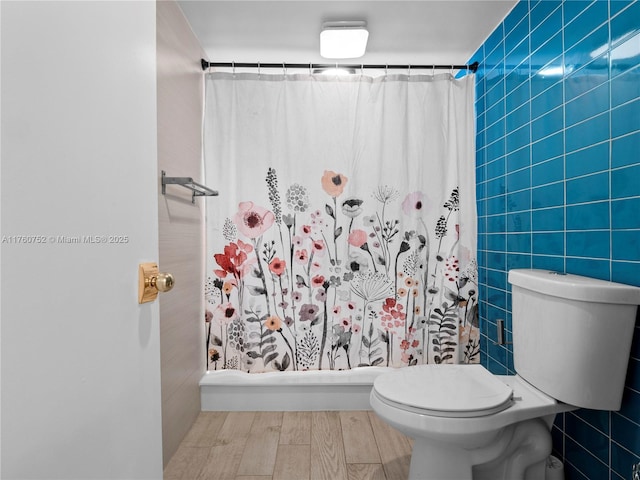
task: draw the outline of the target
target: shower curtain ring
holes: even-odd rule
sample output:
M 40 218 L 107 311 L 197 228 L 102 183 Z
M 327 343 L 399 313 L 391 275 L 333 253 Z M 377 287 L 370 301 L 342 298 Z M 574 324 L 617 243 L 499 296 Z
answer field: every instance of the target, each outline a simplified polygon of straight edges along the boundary
M 235 62 L 232 61 L 232 74 L 234 77 L 236 72 L 235 69 Z
M 411 74 L 411 66 L 412 65 L 408 64 L 408 76 L 412 75 Z
M 287 72 L 286 65 L 284 61 L 283 64 L 283 75 L 285 75 L 286 77 Z
M 361 66 L 361 76 L 363 76 L 364 65 L 362 63 Z
M 260 66 L 260 62 L 257 62 L 257 68 L 258 76 L 259 78 L 261 73 Z

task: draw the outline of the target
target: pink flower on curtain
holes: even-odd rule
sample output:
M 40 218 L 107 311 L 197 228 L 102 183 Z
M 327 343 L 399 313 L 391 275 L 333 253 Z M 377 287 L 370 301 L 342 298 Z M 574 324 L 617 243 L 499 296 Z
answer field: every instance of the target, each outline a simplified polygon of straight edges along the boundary
M 311 235 L 312 231 L 312 227 L 309 225 L 302 225 L 300 228 L 300 232 L 302 236 L 302 237 L 307 238 Z
M 213 313 L 213 319 L 223 326 L 227 324 L 238 318 L 238 311 L 231 302 L 225 304 L 221 304 L 217 306 Z
M 270 211 L 262 207 L 256 205 L 250 201 L 239 203 L 239 210 L 234 217 L 234 221 L 241 233 L 250 238 L 254 239 L 258 237 L 271 227 L 275 220 L 274 214 Z
M 322 187 L 327 194 L 334 198 L 342 194 L 343 191 L 348 180 L 348 178 L 343 175 L 329 170 L 325 170 L 322 179 L 321 178 Z
M 459 262 L 456 256 L 451 256 L 445 260 L 445 266 L 444 275 L 446 279 L 450 282 L 457 282 L 459 273 L 460 269 L 459 266 Z
M 368 236 L 364 230 L 356 229 L 351 232 L 348 237 L 348 243 L 353 246 L 359 248 L 367 242 Z
M 306 249 L 296 250 L 294 257 L 295 261 L 300 264 L 306 264 L 308 260 L 308 253 Z
M 312 245 L 312 249 L 315 255 L 322 257 L 324 255 L 326 251 L 326 247 L 323 241 L 324 240 L 313 240 Z
M 406 215 L 416 217 L 420 215 L 423 211 L 425 207 L 423 192 L 417 191 L 412 193 L 407 194 L 402 204 L 403 211 Z
M 315 321 L 319 313 L 319 307 L 313 304 L 304 304 L 300 307 L 299 314 L 299 319 L 302 321 Z

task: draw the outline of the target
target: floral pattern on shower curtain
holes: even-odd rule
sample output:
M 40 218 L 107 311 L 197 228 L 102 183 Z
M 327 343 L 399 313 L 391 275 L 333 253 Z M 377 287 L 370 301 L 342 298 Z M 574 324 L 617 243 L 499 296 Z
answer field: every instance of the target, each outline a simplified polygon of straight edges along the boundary
M 474 162 L 473 76 L 455 79 L 449 75 L 334 78 L 308 75 L 269 75 L 213 73 L 207 76 L 205 127 L 205 174 L 208 186 L 219 190 L 220 196 L 207 200 L 206 352 L 208 369 L 237 369 L 251 372 L 322 369 L 349 369 L 362 366 L 408 366 L 425 363 L 476 363 L 479 357 Z

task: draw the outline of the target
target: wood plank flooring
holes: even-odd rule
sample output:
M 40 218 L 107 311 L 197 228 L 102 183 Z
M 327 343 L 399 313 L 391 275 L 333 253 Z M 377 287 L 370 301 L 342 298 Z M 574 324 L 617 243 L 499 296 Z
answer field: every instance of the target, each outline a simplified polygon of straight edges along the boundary
M 164 480 L 404 480 L 408 477 L 412 440 L 385 423 L 370 411 L 314 411 L 310 412 L 201 412 L 164 471 Z

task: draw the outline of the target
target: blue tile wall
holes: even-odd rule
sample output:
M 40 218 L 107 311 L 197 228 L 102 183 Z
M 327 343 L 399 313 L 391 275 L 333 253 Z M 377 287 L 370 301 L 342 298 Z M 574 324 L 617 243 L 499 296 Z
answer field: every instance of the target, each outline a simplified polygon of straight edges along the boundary
M 514 373 L 511 345 L 496 345 L 497 319 L 506 319 L 507 339 L 511 336 L 511 294 L 506 279 L 510 268 L 540 268 L 584 275 L 640 286 L 640 1 L 615 0 L 555 1 L 521 0 L 469 61 L 482 65 L 476 75 L 477 149 L 476 164 L 479 225 L 478 241 L 481 345 L 482 363 L 494 373 Z M 637 321 L 622 407 L 619 412 L 603 412 L 584 409 L 558 416 L 552 431 L 554 454 L 564 460 L 566 479 L 618 480 L 631 478 L 632 465 L 640 460 L 640 322 Z

